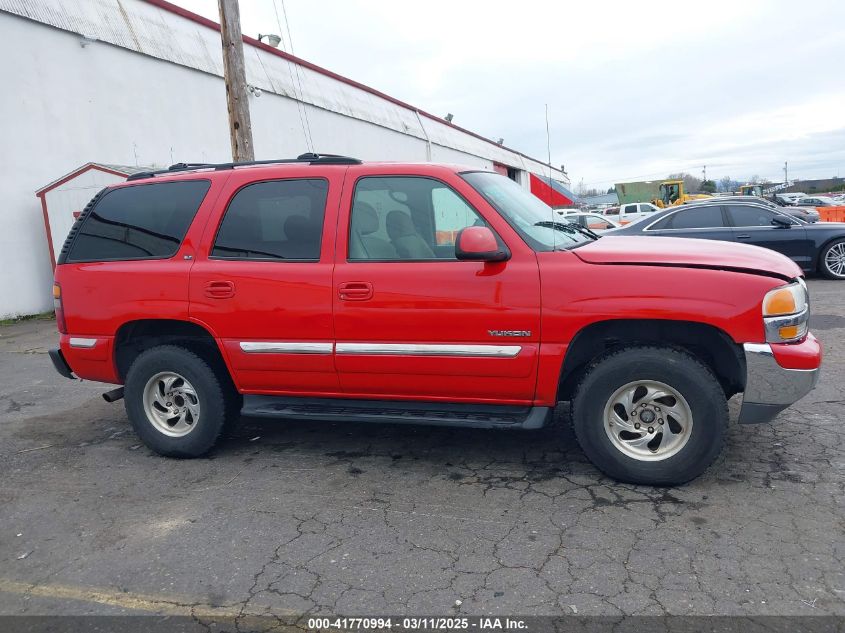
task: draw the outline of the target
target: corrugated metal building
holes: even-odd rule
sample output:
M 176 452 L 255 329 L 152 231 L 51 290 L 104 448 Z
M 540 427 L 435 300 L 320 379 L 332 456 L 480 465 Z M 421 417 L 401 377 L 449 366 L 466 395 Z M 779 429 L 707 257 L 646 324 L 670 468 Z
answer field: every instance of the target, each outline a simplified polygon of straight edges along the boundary
M 0 154 L 0 196 L 4 229 L 0 234 L 0 318 L 50 309 L 51 263 L 37 189 L 84 163 L 164 166 L 176 162 L 231 161 L 219 25 L 162 0 L 0 0 L 0 53 L 4 91 L 0 104 L 0 120 L 5 121 Z M 245 55 L 256 159 L 294 156 L 312 148 L 305 130 L 309 128 L 314 150 L 355 156 L 365 160 L 407 160 L 458 163 L 498 170 L 530 188 L 533 174 L 568 186 L 565 173 L 375 90 L 245 37 Z

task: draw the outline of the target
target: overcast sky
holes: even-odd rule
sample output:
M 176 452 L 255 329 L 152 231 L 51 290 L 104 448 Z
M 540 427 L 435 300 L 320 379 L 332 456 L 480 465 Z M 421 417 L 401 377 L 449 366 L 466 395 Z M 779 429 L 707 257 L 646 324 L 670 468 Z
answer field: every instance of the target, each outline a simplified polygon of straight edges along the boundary
M 790 178 L 845 176 L 845 5 L 843 1 L 704 0 L 700 2 L 506 1 L 284 0 L 296 55 L 438 115 L 453 113 L 455 123 L 545 161 L 547 155 L 544 107 L 549 104 L 552 164 L 565 164 L 574 186 L 605 187 L 615 182 L 665 177 L 670 172 L 687 171 L 699 177 L 706 163 L 708 178 L 732 177 L 743 181 L 756 174 L 776 181 L 783 178 L 783 162 L 788 159 Z M 241 0 L 242 27 L 248 35 L 278 32 L 273 0 Z M 176 4 L 218 21 L 217 0 L 175 0 Z M 275 1 L 284 27 L 282 0 Z

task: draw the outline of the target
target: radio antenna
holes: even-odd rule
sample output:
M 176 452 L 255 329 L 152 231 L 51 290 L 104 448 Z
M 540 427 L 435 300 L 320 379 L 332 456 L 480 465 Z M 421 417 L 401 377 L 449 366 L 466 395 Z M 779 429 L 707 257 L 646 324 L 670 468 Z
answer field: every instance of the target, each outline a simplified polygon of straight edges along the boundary
M 549 173 L 549 198 L 548 203 L 551 210 L 551 226 L 553 242 L 553 250 L 556 250 L 556 234 L 554 210 L 552 205 L 553 191 L 553 186 L 550 143 L 550 134 L 548 108 L 547 102 L 545 105 L 545 117 L 547 141 L 547 153 Z

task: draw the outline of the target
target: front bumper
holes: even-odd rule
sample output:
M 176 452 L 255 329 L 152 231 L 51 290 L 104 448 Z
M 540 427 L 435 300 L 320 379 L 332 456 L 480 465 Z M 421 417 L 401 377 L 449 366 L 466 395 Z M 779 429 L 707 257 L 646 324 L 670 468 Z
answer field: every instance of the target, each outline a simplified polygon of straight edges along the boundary
M 820 345 L 811 333 L 802 343 L 792 344 L 745 343 L 744 348 L 747 372 L 746 385 L 739 419 L 739 423 L 753 423 L 768 422 L 780 412 L 810 392 L 815 386 L 819 377 L 822 353 Z M 784 364 L 792 366 L 784 368 Z

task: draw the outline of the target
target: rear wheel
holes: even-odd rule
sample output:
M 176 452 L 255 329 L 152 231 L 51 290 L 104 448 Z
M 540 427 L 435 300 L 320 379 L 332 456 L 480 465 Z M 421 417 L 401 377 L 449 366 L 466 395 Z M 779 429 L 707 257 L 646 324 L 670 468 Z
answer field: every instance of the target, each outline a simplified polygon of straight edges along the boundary
M 132 364 L 126 376 L 125 403 L 127 414 L 137 434 L 148 447 L 159 454 L 172 457 L 196 457 L 204 454 L 210 450 L 235 413 L 231 394 L 223 377 L 219 377 L 207 362 L 189 350 L 177 346 L 167 345 L 152 348 L 141 353 Z
M 675 485 L 684 483 L 700 475 L 714 460 L 721 450 L 728 421 L 726 395 L 711 370 L 688 353 L 673 348 L 638 346 L 624 348 L 600 357 L 591 365 L 578 387 L 572 402 L 572 421 L 580 445 L 594 464 L 609 476 L 624 482 L 653 485 Z
M 841 280 L 845 279 L 845 240 L 841 239 L 835 241 L 830 244 L 822 251 L 819 261 L 819 270 L 821 274 L 830 279 Z

